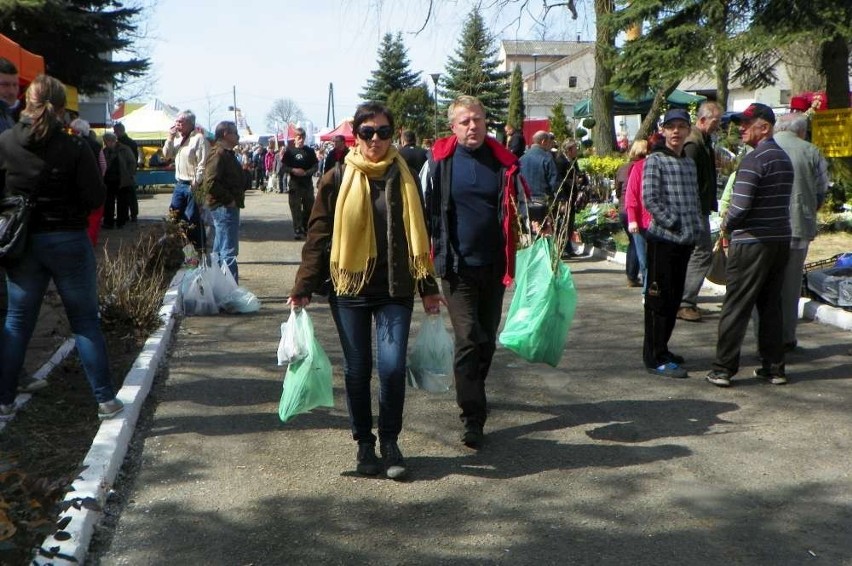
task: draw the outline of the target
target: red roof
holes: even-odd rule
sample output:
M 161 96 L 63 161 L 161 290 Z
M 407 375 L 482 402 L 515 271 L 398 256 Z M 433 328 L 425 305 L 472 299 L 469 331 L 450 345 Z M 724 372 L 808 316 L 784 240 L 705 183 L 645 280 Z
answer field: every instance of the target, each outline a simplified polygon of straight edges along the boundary
M 325 142 L 330 141 L 337 135 L 343 135 L 347 145 L 351 146 L 355 144 L 355 138 L 351 121 L 344 121 L 337 127 L 335 129 L 320 136 L 320 140 Z

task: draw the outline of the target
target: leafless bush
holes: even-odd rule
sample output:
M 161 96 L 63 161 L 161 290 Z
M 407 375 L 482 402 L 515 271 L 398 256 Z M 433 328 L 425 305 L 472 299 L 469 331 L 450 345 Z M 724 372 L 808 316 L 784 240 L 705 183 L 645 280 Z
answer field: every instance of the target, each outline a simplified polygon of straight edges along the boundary
M 178 227 L 167 222 L 142 229 L 137 240 L 131 243 L 123 242 L 112 253 L 107 246 L 103 249 L 104 256 L 98 267 L 99 294 L 102 324 L 107 328 L 128 328 L 141 334 L 150 333 L 160 325 L 158 314 L 162 297 L 172 275 L 180 267 L 183 258 L 181 250 L 184 240 Z

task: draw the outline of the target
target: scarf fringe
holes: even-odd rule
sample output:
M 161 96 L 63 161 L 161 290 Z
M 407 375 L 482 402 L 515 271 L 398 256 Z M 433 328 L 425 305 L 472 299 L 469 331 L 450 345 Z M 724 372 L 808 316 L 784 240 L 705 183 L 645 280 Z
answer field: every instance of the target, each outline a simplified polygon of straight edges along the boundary
M 410 268 L 410 272 L 415 281 L 419 282 L 430 276 L 434 278 L 435 276 L 433 263 L 430 254 L 426 253 L 410 258 L 409 264 Z
M 338 262 L 332 262 L 330 266 L 331 276 L 336 294 L 347 296 L 356 296 L 363 288 L 371 278 L 375 269 L 376 257 L 368 259 L 364 270 L 357 272 L 349 271 L 341 268 Z

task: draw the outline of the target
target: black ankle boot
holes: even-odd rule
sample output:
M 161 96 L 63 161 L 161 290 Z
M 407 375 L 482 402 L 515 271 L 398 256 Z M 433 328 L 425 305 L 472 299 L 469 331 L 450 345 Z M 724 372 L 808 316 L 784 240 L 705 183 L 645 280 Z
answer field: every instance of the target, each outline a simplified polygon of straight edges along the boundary
M 404 477 L 407 472 L 400 449 L 395 441 L 390 441 L 386 442 L 382 442 L 380 446 L 380 450 L 383 460 L 387 477 L 391 479 L 400 479 Z
M 379 474 L 381 470 L 380 463 L 375 452 L 375 445 L 368 443 L 359 443 L 358 449 L 356 469 L 357 472 L 364 475 L 374 476 Z

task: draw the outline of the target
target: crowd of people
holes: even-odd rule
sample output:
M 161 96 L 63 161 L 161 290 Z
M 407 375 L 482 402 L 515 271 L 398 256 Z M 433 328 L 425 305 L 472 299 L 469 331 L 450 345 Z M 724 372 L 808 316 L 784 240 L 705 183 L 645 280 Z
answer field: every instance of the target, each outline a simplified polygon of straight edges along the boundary
M 315 294 L 327 294 L 344 355 L 344 380 L 352 437 L 357 444 L 356 471 L 402 479 L 408 471 L 397 439 L 402 431 L 408 337 L 416 294 L 428 314 L 447 309 L 455 338 L 454 373 L 463 444 L 475 449 L 484 443 L 488 408 L 485 384 L 495 350 L 505 290 L 514 280 L 515 253 L 523 237 L 516 228 L 524 216 L 541 238 L 565 228 L 569 235 L 588 180 L 578 164 L 578 142 L 570 139 L 559 146 L 550 132 L 536 131 L 528 148 L 521 132 L 508 127 L 505 144 L 488 135 L 484 106 L 475 96 L 460 96 L 447 107 L 450 135 L 420 147 L 413 132 L 401 132 L 399 148 L 392 141 L 399 132 L 391 110 L 377 102 L 358 105 L 353 118 L 354 147 L 340 137 L 318 151 L 307 144 L 305 131 L 298 128 L 291 143 L 263 147 L 241 145 L 236 124 L 227 120 L 216 125 L 212 146 L 198 128 L 192 111 L 181 111 L 162 148 L 163 157 L 174 162 L 175 180 L 169 212 L 199 252 L 213 252 L 238 280 L 240 211 L 250 188 L 288 193 L 295 240 L 304 240 L 301 262 L 287 302 L 295 309 L 306 308 Z M 90 228 L 92 216 L 105 203 L 102 226 L 119 227 L 139 213 L 131 195 L 134 156 L 121 128 L 105 135 L 103 149 L 96 144 L 86 123 L 76 120 L 67 134 L 63 125 L 64 92 L 57 80 L 41 75 L 30 86 L 17 125 L 10 111 L 17 102 L 9 86 L 18 76 L 0 59 L 0 129 L 11 130 L 0 136 L 0 193 L 39 194 L 25 255 L 5 262 L 9 298 L 0 365 L 0 419 L 13 414 L 23 359 L 46 284 L 52 279 L 60 290 L 102 418 L 122 410 L 113 390 L 97 315 L 97 294 Z M 797 292 L 808 244 L 816 234 L 815 216 L 827 186 L 825 160 L 805 138 L 806 119 L 793 114 L 777 118 L 770 107 L 756 103 L 732 117 L 750 151 L 736 173 L 722 218 L 722 236 L 728 239 L 727 292 L 718 327 L 716 359 L 705 380 L 726 388 L 739 370 L 740 351 L 748 323 L 754 316 L 761 367 L 755 374 L 773 384 L 786 384 L 784 354 L 796 346 Z M 642 286 L 644 317 L 643 365 L 650 374 L 686 378 L 685 359 L 669 348 L 676 320 L 700 321 L 697 296 L 708 270 L 713 246 L 709 218 L 717 210 L 714 138 L 723 109 L 713 101 L 699 106 L 695 120 L 683 109 L 667 110 L 655 135 L 633 143 L 615 179 L 622 224 L 631 237 L 626 270 L 629 286 Z M 379 388 L 377 430 L 374 434 L 371 386 L 374 342 Z M 565 256 L 575 253 L 569 241 Z

